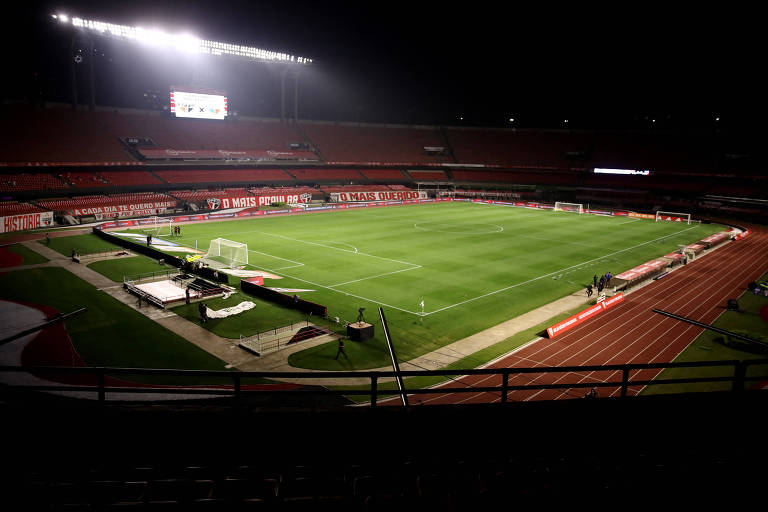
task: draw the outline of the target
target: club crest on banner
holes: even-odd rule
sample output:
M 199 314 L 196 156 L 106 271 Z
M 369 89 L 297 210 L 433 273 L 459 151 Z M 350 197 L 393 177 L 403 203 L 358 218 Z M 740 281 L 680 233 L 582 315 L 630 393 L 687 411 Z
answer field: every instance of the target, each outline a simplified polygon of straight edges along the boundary
M 211 199 L 207 199 L 207 202 L 209 209 L 213 210 L 218 209 L 221 207 L 221 200 L 218 198 L 209 198 Z
M 302 193 L 300 196 L 301 202 L 306 203 L 307 203 L 311 202 L 311 198 L 312 198 L 311 194 L 307 193 Z

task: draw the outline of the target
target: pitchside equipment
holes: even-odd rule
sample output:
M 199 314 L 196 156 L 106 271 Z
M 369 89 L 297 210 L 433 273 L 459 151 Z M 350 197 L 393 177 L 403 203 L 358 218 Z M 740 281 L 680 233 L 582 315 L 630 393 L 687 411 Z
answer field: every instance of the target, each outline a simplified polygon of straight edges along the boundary
M 167 218 L 154 216 L 148 219 L 150 222 L 143 225 L 142 231 L 148 234 L 152 234 L 154 236 L 171 236 L 172 232 L 172 218 Z
M 204 261 L 214 268 L 227 268 L 237 266 L 248 265 L 248 249 L 247 244 L 237 242 L 221 238 L 218 238 L 211 241 L 208 251 L 203 258 Z
M 673 212 L 657 211 L 655 219 L 656 222 L 663 221 L 684 222 L 689 225 L 691 224 L 691 215 L 688 213 L 681 213 Z
M 578 203 L 556 202 L 554 206 L 553 211 L 560 211 L 577 213 L 581 214 L 585 212 L 584 211 L 583 204 Z

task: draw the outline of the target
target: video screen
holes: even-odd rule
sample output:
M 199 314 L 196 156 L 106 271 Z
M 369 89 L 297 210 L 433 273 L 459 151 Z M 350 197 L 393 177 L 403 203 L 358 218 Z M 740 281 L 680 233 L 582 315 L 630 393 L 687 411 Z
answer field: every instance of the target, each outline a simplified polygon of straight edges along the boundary
M 620 169 L 607 168 L 594 168 L 594 173 L 601 174 L 607 174 L 630 175 L 644 175 L 646 176 L 650 174 L 649 170 Z
M 170 112 L 179 118 L 213 119 L 224 120 L 227 114 L 227 100 L 226 96 L 179 91 L 170 91 Z

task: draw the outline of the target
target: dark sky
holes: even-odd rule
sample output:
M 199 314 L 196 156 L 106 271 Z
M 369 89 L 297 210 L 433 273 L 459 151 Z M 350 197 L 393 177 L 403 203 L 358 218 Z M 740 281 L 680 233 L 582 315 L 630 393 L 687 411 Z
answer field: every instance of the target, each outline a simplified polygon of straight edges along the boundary
M 699 120 L 718 115 L 748 122 L 764 105 L 759 19 L 755 13 L 705 10 L 671 11 L 667 4 L 637 4 L 633 10 L 578 6 L 565 8 L 554 2 L 535 9 L 519 7 L 524 2 L 437 2 L 231 1 L 175 1 L 87 2 L 74 0 L 26 4 L 23 8 L 37 38 L 49 35 L 43 15 L 60 10 L 85 17 L 129 25 L 148 26 L 155 23 L 171 32 L 185 29 L 201 37 L 284 51 L 313 58 L 318 64 L 302 76 L 302 114 L 310 117 L 343 120 L 501 125 L 511 116 L 519 123 L 555 123 L 569 117 L 573 123 L 600 124 L 620 119 L 650 117 Z M 197 72 L 197 80 L 215 75 L 229 92 L 232 104 L 258 105 L 264 115 L 274 113 L 276 97 L 266 84 L 270 72 L 227 68 Z M 102 93 L 127 82 L 119 77 L 138 60 L 104 44 L 117 59 L 110 64 L 111 78 L 99 79 Z M 132 75 L 153 76 L 143 70 Z M 37 67 L 47 67 L 43 57 Z

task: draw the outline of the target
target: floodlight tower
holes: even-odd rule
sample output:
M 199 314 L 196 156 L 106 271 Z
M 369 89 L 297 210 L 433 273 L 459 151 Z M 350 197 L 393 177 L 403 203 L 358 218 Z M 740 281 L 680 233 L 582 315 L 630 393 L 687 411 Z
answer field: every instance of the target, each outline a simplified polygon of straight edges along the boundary
M 281 75 L 281 120 L 286 121 L 285 107 L 286 77 L 289 72 L 293 72 L 294 84 L 294 96 L 293 115 L 294 121 L 298 121 L 299 95 L 299 78 L 302 67 L 313 63 L 312 59 L 258 48 L 201 39 L 185 34 L 171 34 L 155 29 L 147 29 L 73 17 L 65 14 L 52 14 L 52 19 L 58 23 L 71 26 L 75 28 L 70 49 L 72 55 L 78 37 L 85 35 L 89 44 L 90 101 L 91 109 L 95 109 L 94 45 L 93 36 L 101 36 L 147 44 L 164 49 L 221 57 L 232 58 L 249 62 L 276 63 L 284 66 Z M 72 86 L 73 108 L 77 107 L 76 65 L 82 60 L 75 60 L 72 65 Z

